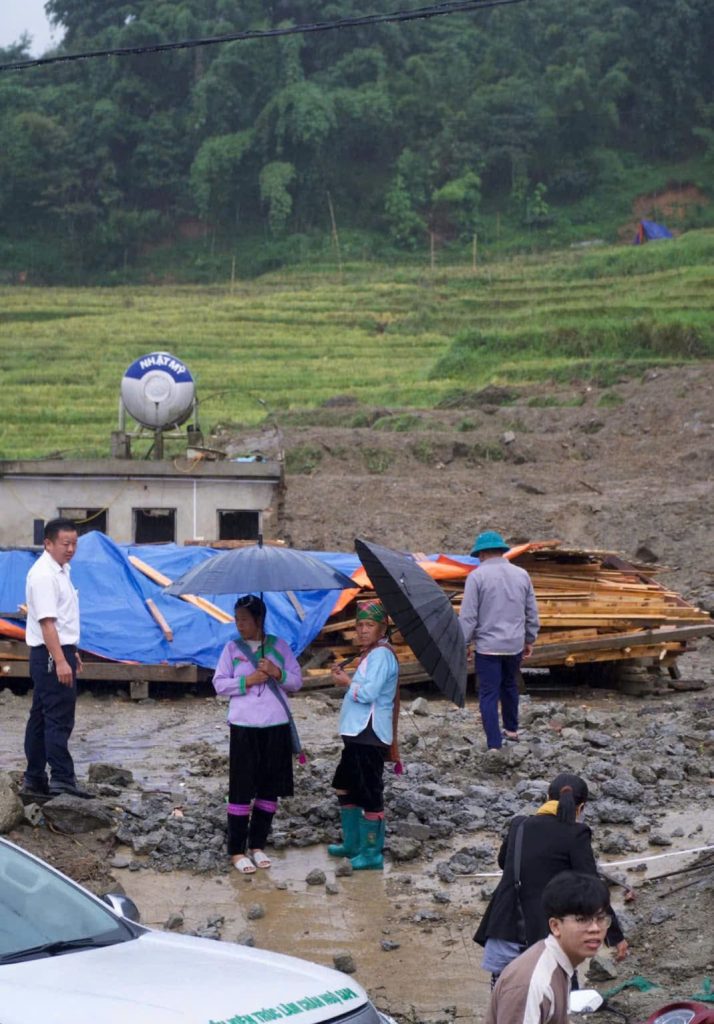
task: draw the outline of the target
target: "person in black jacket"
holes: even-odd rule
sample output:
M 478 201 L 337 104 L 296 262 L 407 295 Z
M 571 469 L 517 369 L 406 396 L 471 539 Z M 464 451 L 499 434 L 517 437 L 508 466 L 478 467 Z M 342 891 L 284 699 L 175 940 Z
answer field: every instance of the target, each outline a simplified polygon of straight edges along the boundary
M 588 795 L 587 783 L 577 775 L 564 773 L 557 776 L 549 786 L 547 802 L 533 815 L 515 817 L 499 852 L 498 861 L 503 873 L 473 939 L 485 947 L 482 966 L 491 972 L 493 984 L 507 964 L 524 950 L 549 934 L 548 920 L 542 905 L 542 894 L 548 882 L 562 871 L 574 871 L 597 876 L 597 868 L 591 845 L 591 829 L 580 821 Z M 607 908 L 613 919 L 606 936 L 606 943 L 616 948 L 616 960 L 623 960 L 627 955 L 628 946 L 612 907 Z

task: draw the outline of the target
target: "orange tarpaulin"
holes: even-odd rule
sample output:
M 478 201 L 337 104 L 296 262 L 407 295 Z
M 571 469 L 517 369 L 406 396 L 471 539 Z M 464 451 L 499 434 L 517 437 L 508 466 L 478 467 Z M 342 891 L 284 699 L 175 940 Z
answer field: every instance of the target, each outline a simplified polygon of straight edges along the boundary
M 436 560 L 422 560 L 417 563 L 431 578 L 443 582 L 451 580 L 463 580 L 477 566 L 440 553 Z M 331 613 L 331 617 L 343 610 L 359 593 L 361 589 L 372 588 L 371 582 L 364 568 L 360 567 L 350 576 L 356 582 L 356 588 L 341 591 L 339 596 Z M 553 540 L 530 542 L 515 546 L 505 553 L 505 557 L 510 560 L 515 558 L 529 551 L 556 546 L 561 542 Z
M 25 629 L 4 619 L 0 619 L 0 635 L 1 635 L 24 641 L 25 639 Z
M 436 580 L 443 581 L 461 579 L 467 575 L 474 567 L 455 562 L 445 561 L 420 561 L 416 563 L 430 576 Z M 342 590 L 330 615 L 334 615 L 346 607 L 359 593 L 361 589 L 372 588 L 371 582 L 364 568 L 360 567 L 350 576 L 358 586 L 354 589 Z

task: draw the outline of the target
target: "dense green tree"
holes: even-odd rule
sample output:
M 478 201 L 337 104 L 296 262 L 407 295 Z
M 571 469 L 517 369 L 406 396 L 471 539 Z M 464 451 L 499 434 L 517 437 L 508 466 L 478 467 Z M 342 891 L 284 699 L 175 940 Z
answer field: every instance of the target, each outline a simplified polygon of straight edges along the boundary
M 282 161 L 275 161 L 266 165 L 260 172 L 260 190 L 261 198 L 268 208 L 268 218 L 271 230 L 275 234 L 280 234 L 284 229 L 292 208 L 293 201 L 288 187 L 295 178 L 295 169 L 292 164 Z
M 655 159 L 712 152 L 714 96 L 711 41 L 714 37 L 714 4 L 709 0 L 591 0 L 587 5 L 541 0 L 510 7 L 402 24 L 387 24 L 71 63 L 0 76 L 0 230 L 6 237 L 39 234 L 75 239 L 86 258 L 122 263 L 185 219 L 198 217 L 228 235 L 245 226 L 264 226 L 277 234 L 325 225 L 328 193 L 341 223 L 386 230 L 402 245 L 423 245 L 428 230 L 447 237 L 470 235 L 487 201 L 534 225 L 549 221 L 553 204 L 588 194 L 596 185 L 621 180 L 628 153 Z M 130 47 L 350 17 L 363 10 L 351 0 L 58 0 L 46 0 L 47 14 L 66 31 L 61 51 Z M 0 61 L 27 58 L 27 40 L 0 52 Z

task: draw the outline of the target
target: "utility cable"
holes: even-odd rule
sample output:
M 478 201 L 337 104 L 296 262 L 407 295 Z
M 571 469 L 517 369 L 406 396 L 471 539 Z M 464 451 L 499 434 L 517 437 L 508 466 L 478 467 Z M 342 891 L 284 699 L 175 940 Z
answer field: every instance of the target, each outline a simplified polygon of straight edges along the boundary
M 35 67 L 103 57 L 138 55 L 192 48 L 230 42 L 243 41 L 329 31 L 387 23 L 395 23 L 426 19 L 457 13 L 466 13 L 479 10 L 522 3 L 527 0 L 451 0 L 412 10 L 399 10 L 389 13 L 357 16 L 328 22 L 311 23 L 260 30 L 250 30 L 219 36 L 143 45 L 96 50 L 79 53 L 36 58 L 0 64 L 0 72 L 24 70 Z

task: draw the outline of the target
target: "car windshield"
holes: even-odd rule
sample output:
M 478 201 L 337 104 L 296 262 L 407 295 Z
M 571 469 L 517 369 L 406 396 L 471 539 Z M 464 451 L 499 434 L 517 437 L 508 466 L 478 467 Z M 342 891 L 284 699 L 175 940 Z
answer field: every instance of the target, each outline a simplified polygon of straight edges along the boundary
M 137 933 L 130 925 L 118 919 L 76 886 L 53 872 L 47 867 L 13 847 L 0 842 L 0 965 L 40 956 L 49 956 L 133 939 Z

